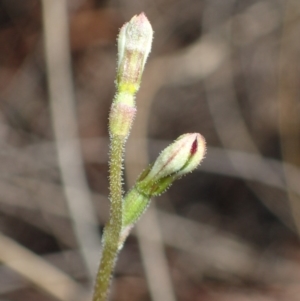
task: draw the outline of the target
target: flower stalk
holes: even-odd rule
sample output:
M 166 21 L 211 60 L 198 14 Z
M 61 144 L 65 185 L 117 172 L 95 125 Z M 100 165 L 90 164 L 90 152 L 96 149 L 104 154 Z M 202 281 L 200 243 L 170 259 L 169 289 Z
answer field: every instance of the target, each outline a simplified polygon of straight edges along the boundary
M 123 192 L 122 187 L 123 171 L 123 159 L 125 143 L 129 135 L 136 111 L 135 100 L 135 95 L 139 88 L 142 74 L 146 60 L 150 52 L 153 33 L 151 25 L 143 13 L 135 16 L 121 28 L 118 40 L 118 67 L 116 85 L 117 92 L 112 104 L 109 119 L 110 148 L 109 171 L 109 184 L 111 208 L 110 211 L 110 219 L 104 230 L 103 241 L 103 250 L 100 264 L 96 279 L 93 301 L 103 301 L 107 300 L 111 277 L 114 267 L 119 249 L 119 244 L 123 220 Z

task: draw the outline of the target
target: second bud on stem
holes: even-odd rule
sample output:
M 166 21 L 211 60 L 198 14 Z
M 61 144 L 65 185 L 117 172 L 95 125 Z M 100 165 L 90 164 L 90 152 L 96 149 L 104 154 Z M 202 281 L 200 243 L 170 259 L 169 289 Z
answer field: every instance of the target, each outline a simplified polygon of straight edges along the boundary
M 206 150 L 205 140 L 199 133 L 189 133 L 181 136 L 165 149 L 163 150 L 154 163 L 144 170 L 137 180 L 135 185 L 125 196 L 123 208 L 123 231 L 126 235 L 128 227 L 132 227 L 146 209 L 148 207 L 151 197 L 159 195 L 169 188 L 174 181 L 197 168 L 204 157 Z

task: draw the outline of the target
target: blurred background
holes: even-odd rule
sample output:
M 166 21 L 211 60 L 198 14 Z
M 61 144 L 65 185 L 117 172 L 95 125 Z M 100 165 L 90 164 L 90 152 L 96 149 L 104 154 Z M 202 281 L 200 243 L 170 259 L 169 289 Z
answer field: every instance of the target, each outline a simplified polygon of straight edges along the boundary
M 116 67 L 116 38 L 120 27 L 134 15 L 144 11 L 155 30 L 153 47 L 137 98 L 138 114 L 127 146 L 125 187 L 130 187 L 140 172 L 166 146 L 184 132 L 200 132 L 206 139 L 208 148 L 206 157 L 199 169 L 177 182 L 162 196 L 154 200 L 126 243 L 117 263 L 111 293 L 111 300 L 120 301 L 270 301 L 274 300 L 295 301 L 300 300 L 300 72 L 300 2 L 296 0 L 47 0 L 0 0 L 0 277 L 0 301 L 34 300 L 91 301 L 91 292 L 100 256 L 101 233 L 109 215 L 108 190 L 108 138 L 107 125 L 109 108 L 115 92 L 114 82 Z

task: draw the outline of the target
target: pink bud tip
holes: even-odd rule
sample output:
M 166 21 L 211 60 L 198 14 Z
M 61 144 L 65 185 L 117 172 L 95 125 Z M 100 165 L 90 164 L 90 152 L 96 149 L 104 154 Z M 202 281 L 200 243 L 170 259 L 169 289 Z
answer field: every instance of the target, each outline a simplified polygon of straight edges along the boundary
M 192 145 L 190 154 L 193 155 L 197 152 L 198 146 L 198 142 L 197 138 L 196 138 Z

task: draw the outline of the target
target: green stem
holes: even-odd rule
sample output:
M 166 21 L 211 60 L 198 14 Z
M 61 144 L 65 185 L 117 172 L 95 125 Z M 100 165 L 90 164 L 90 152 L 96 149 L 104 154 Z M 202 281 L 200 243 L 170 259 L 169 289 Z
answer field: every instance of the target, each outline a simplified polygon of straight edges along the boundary
M 104 230 L 104 243 L 102 256 L 96 279 L 95 289 L 93 299 L 93 301 L 104 301 L 107 299 L 111 277 L 115 264 L 118 252 L 120 235 L 122 228 L 122 168 L 123 154 L 125 141 L 124 137 L 113 136 L 111 139 L 110 158 L 110 194 L 111 206 L 110 219 Z

